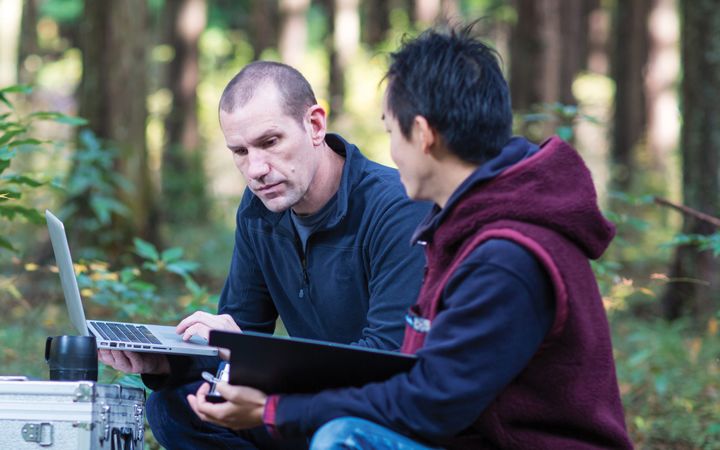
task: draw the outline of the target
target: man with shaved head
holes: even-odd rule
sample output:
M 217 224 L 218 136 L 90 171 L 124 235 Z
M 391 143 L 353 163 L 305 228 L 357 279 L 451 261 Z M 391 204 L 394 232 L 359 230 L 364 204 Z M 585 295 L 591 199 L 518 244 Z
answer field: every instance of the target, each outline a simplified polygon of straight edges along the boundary
M 179 322 L 177 330 L 187 340 L 195 334 L 207 338 L 211 329 L 255 331 L 273 333 L 278 316 L 290 335 L 395 351 L 401 344 L 405 313 L 419 293 L 424 262 L 421 248 L 411 248 L 410 241 L 414 228 L 431 208 L 429 204 L 413 204 L 406 195 L 396 170 L 368 161 L 355 146 L 326 130 L 326 111 L 319 105 L 307 80 L 294 68 L 276 62 L 255 62 L 245 67 L 227 85 L 220 101 L 219 120 L 230 153 L 247 186 L 236 215 L 235 246 L 226 282 L 220 298 L 218 316 L 199 311 Z M 198 391 L 200 370 L 212 370 L 218 365 L 218 358 L 194 358 L 101 350 L 101 361 L 125 372 L 142 373 L 144 382 L 156 391 L 148 398 L 148 419 L 155 437 L 167 449 L 236 448 L 306 448 L 306 440 L 280 441 L 271 439 L 263 426 L 239 432 L 201 421 L 189 407 L 186 396 Z

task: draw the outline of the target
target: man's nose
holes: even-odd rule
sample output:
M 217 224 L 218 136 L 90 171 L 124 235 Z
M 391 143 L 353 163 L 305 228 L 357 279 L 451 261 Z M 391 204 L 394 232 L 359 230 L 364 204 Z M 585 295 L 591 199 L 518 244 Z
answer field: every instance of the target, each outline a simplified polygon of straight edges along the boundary
M 247 176 L 252 179 L 260 179 L 269 173 L 270 169 L 270 165 L 264 156 L 259 152 L 251 151 L 248 152 L 247 165 Z

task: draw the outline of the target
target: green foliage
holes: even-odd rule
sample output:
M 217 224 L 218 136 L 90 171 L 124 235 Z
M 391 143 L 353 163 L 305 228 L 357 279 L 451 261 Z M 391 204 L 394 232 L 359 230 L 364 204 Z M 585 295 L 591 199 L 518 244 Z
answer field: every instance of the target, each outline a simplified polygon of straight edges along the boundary
M 174 247 L 159 251 L 154 245 L 139 238 L 134 238 L 134 252 L 142 261 L 136 266 L 126 266 L 113 271 L 106 262 L 94 261 L 79 266 L 78 283 L 86 302 L 86 308 L 100 308 L 110 312 L 110 316 L 115 320 L 151 323 L 161 323 L 176 324 L 179 319 L 199 310 L 214 312 L 217 306 L 217 296 L 209 294 L 206 288 L 202 287 L 194 280 L 192 273 L 199 267 L 198 263 L 183 259 L 184 249 Z M 106 366 L 99 380 L 110 383 L 119 383 L 126 386 L 145 388 L 139 375 L 121 373 Z M 92 317 L 102 317 L 100 312 Z
M 49 120 L 74 126 L 85 124 L 85 120 L 55 112 L 35 112 L 24 115 L 18 112 L 14 105 L 9 99 L 8 94 L 17 94 L 26 95 L 31 92 L 31 87 L 18 85 L 0 89 L 0 102 L 8 108 L 8 112 L 0 114 L 0 216 L 8 221 L 14 221 L 21 218 L 31 223 L 38 224 L 44 223 L 43 215 L 35 208 L 26 204 L 23 197 L 30 191 L 36 190 L 49 183 L 40 179 L 36 176 L 27 174 L 5 173 L 10 167 L 13 159 L 23 152 L 36 151 L 48 142 L 29 136 L 36 121 Z M 0 235 L 0 247 L 13 251 L 17 250 L 12 244 L 7 236 Z
M 720 354 L 720 340 L 718 336 L 718 320 L 711 317 L 704 332 L 698 333 L 689 322 L 681 321 L 670 323 L 661 320 L 647 322 L 618 317 L 612 321 L 615 329 L 614 343 L 617 371 L 625 407 L 627 424 L 638 448 L 690 448 L 713 449 L 720 447 Z
M 209 2 L 208 7 L 208 28 L 233 29 L 239 29 L 243 30 L 247 29 L 251 15 L 251 10 L 250 1 L 246 0 L 233 0 L 231 1 L 219 1 Z
M 83 130 L 79 137 L 79 144 L 72 158 L 73 168 L 66 181 L 66 191 L 70 201 L 64 207 L 65 214 L 71 215 L 83 206 L 76 200 L 88 198 L 90 207 L 94 215 L 94 221 L 86 224 L 85 229 L 91 232 L 110 224 L 111 214 L 118 214 L 126 217 L 129 213 L 129 209 L 116 199 L 118 190 L 132 191 L 133 187 L 125 178 L 114 169 L 115 162 L 118 157 L 118 153 L 115 149 L 103 147 L 101 143 L 90 130 Z
M 617 226 L 618 234 L 609 255 L 593 266 L 602 290 L 614 335 L 615 361 L 625 409 L 628 428 L 637 448 L 660 449 L 720 449 L 720 408 L 717 401 L 720 396 L 720 346 L 717 317 L 708 317 L 705 328 L 688 319 L 670 323 L 660 319 L 660 294 L 669 280 L 665 272 L 669 250 L 676 246 L 689 244 L 719 254 L 718 234 L 706 236 L 680 234 L 671 239 L 657 219 L 658 209 L 651 194 L 637 196 L 621 192 L 611 192 L 613 211 L 605 213 Z M 662 265 L 658 273 L 652 273 L 652 268 L 659 258 Z M 648 242 L 654 242 L 655 251 L 647 252 Z
M 151 322 L 175 323 L 180 318 L 198 310 L 213 310 L 217 302 L 216 296 L 212 296 L 194 280 L 192 274 L 198 267 L 197 263 L 182 259 L 184 251 L 177 247 L 167 249 L 161 252 L 151 243 L 135 238 L 134 243 L 134 253 L 141 258 L 141 263 L 136 266 L 126 266 L 114 271 L 105 261 L 93 261 L 79 266 L 78 283 L 85 299 L 112 311 L 113 316 L 123 320 Z M 157 293 L 162 291 L 165 296 L 178 296 L 170 302 Z
M 611 191 L 608 195 L 615 205 L 623 205 L 624 208 L 611 211 L 605 211 L 605 216 L 619 227 L 628 227 L 639 232 L 646 232 L 651 230 L 652 224 L 648 221 L 644 219 L 637 214 L 637 208 L 643 206 L 652 205 L 654 202 L 654 197 L 651 195 L 634 196 L 624 192 L 616 191 Z
M 78 280 L 87 308 L 94 317 L 109 317 L 142 322 L 176 323 L 179 318 L 197 310 L 215 310 L 217 299 L 195 281 L 192 274 L 200 265 L 183 258 L 184 251 L 177 247 L 161 251 L 146 241 L 135 239 L 133 252 L 139 260 L 138 265 L 126 265 L 115 271 L 108 262 L 99 260 L 77 265 Z M 80 133 L 77 146 L 71 157 L 71 169 L 61 188 L 68 197 L 60 213 L 76 221 L 71 229 L 104 238 L 100 244 L 112 241 L 112 215 L 129 215 L 127 207 L 116 199 L 118 190 L 130 191 L 132 186 L 113 169 L 118 155 L 114 149 L 105 147 L 88 129 Z M 58 187 L 55 183 L 32 174 L 9 172 L 13 159 L 22 153 L 36 151 L 53 142 L 34 138 L 32 126 L 37 121 L 48 120 L 72 126 L 84 125 L 86 120 L 54 112 L 39 111 L 23 115 L 16 110 L 10 95 L 28 95 L 32 90 L 25 86 L 12 86 L 0 90 L 0 101 L 9 111 L 0 113 L 0 217 L 11 222 L 21 219 L 38 224 L 44 223 L 43 214 L 29 204 L 28 193 Z M 0 287 L 2 292 L 10 294 L 11 301 L 4 305 L 11 323 L 0 326 L 0 335 L 8 345 L 0 354 L 0 364 L 4 372 L 43 377 L 47 368 L 36 363 L 46 336 L 66 332 L 69 328 L 63 308 L 46 302 L 39 304 L 28 301 L 9 277 Z M 143 385 L 136 375 L 125 375 L 103 366 L 100 377 L 101 382 L 115 382 L 138 387 Z M 17 251 L 5 235 L 0 235 L 0 246 Z M 98 247 L 89 253 L 103 255 Z M 77 214 L 82 210 L 91 214 Z
M 83 10 L 83 0 L 46 0 L 40 3 L 41 13 L 54 19 L 60 22 L 76 22 L 81 18 Z
M 591 123 L 598 124 L 599 120 L 592 116 L 583 113 L 577 105 L 569 105 L 557 102 L 553 103 L 545 103 L 537 105 L 533 108 L 535 112 L 519 115 L 520 128 L 524 129 L 532 140 L 537 140 L 544 139 L 546 136 L 537 136 L 540 131 L 536 129 L 546 123 L 552 123 L 554 126 L 554 132 L 562 139 L 568 141 L 572 141 L 574 137 L 574 125 L 580 121 L 586 121 Z
M 674 247 L 684 245 L 689 245 L 696 246 L 701 251 L 711 251 L 716 258 L 720 256 L 720 232 L 716 232 L 710 235 L 692 234 L 685 234 L 681 233 L 677 235 L 669 242 L 665 246 Z
M 71 157 L 71 168 L 63 184 L 66 198 L 59 212 L 60 216 L 68 218 L 70 228 L 75 235 L 87 237 L 82 241 L 90 243 L 93 248 L 85 248 L 85 254 L 100 258 L 102 254 L 102 250 L 122 241 L 119 230 L 111 224 L 113 216 L 127 217 L 131 214 L 129 208 L 117 198 L 119 192 L 133 192 L 134 187 L 115 167 L 119 154 L 117 150 L 107 146 L 98 139 L 91 130 L 85 129 L 80 132 L 77 146 Z

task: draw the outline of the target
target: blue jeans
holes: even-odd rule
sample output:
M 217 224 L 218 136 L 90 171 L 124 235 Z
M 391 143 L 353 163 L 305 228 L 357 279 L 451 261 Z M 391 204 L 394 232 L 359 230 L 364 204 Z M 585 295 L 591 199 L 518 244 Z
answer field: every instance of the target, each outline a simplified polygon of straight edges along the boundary
M 198 418 L 187 403 L 186 396 L 191 393 L 195 394 L 202 381 L 181 386 L 175 389 L 167 389 L 154 392 L 148 397 L 146 405 L 147 418 L 154 436 L 159 443 L 168 450 L 233 449 L 261 449 L 304 450 L 308 448 L 307 439 L 283 440 L 278 440 L 269 435 L 264 426 L 238 432 L 219 426 L 205 422 Z
M 353 417 L 343 417 L 331 421 L 320 427 L 314 435 L 310 445 L 310 450 L 432 450 L 438 450 L 433 447 L 429 447 L 384 427 L 369 421 Z

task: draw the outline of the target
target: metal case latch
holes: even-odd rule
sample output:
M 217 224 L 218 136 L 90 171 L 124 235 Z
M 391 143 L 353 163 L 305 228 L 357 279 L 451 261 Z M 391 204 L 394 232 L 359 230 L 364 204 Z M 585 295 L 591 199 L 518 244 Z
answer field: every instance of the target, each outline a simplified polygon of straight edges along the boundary
M 100 442 L 109 441 L 111 437 L 111 406 L 104 402 L 99 403 L 100 417 L 100 425 L 101 429 Z
M 21 431 L 23 439 L 27 442 L 35 442 L 42 446 L 51 446 L 53 443 L 53 424 L 45 422 L 43 423 L 27 423 L 23 426 Z
M 136 433 L 135 439 L 139 442 L 144 442 L 144 408 L 142 404 L 137 404 L 137 402 L 134 406 L 134 414 Z
M 76 388 L 74 394 L 74 402 L 92 402 L 95 396 L 94 385 L 91 383 L 80 382 Z

